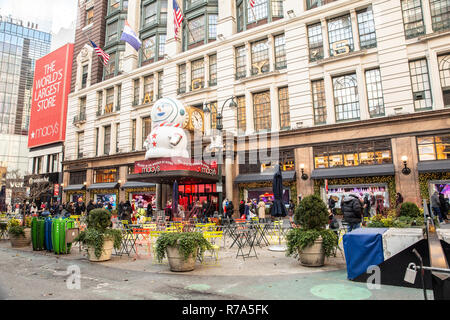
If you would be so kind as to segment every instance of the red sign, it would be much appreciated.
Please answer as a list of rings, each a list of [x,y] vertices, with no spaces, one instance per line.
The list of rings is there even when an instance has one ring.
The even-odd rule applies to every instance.
[[[59,196],[59,184],[54,184],[54,196]]]
[[[151,160],[147,160],[139,161],[135,162],[135,169],[134,173],[140,173],[144,174],[151,173],[157,174],[162,171],[168,171],[181,170],[197,172],[212,175],[217,175],[217,164],[208,164],[203,161],[197,161],[193,159],[188,158],[176,157],[171,158],[162,158]]]
[[[71,76],[72,68],[73,44],[66,44],[66,45],[37,60],[34,72],[34,78],[28,140],[28,148],[64,141],[65,137],[68,95],[70,92]]]

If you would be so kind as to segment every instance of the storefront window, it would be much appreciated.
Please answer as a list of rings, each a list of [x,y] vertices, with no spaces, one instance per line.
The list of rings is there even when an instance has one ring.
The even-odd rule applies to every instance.
[[[436,160],[445,160],[450,159],[450,134],[446,135],[421,137],[417,138],[418,149],[419,157],[419,161]]]
[[[94,183],[106,183],[115,182],[117,177],[117,170],[116,168],[112,168],[110,169],[99,169],[94,171]]]
[[[76,171],[74,172],[70,172],[69,183],[69,185],[83,184],[86,180],[86,171]]]
[[[345,196],[351,194],[356,195],[362,198],[367,194],[372,195],[375,199],[374,211],[377,213],[384,213],[386,208],[389,208],[389,195],[388,186],[385,184],[370,184],[366,185],[355,185],[329,186],[327,194],[328,197],[332,197],[336,202],[336,208],[341,208],[341,202]]]
[[[392,163],[390,140],[378,140],[380,141],[375,141],[356,143],[351,143],[319,147],[314,147],[314,161],[316,169],[334,167],[368,165],[385,164]]]

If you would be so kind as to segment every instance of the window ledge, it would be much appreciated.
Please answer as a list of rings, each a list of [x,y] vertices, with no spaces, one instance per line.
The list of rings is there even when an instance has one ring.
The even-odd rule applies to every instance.
[[[93,22],[91,22],[91,23],[82,28],[82,30],[83,32],[89,30],[87,29],[91,29],[93,26]]]
[[[242,83],[259,79],[269,77],[276,75],[277,75],[288,72],[287,71],[287,69],[282,69],[284,70],[275,70],[260,74],[254,75],[247,77],[245,77],[235,80],[235,82]]]
[[[178,94],[176,94],[180,97],[186,97],[198,94],[200,93],[213,91],[217,89],[217,88],[210,87],[206,87],[206,88],[199,89],[192,91],[188,91],[184,93]],[[215,87],[217,87],[216,85]]]
[[[154,101],[150,102],[152,103],[142,104],[132,105],[133,110],[137,110],[142,109],[148,107],[152,107],[154,105]]]
[[[417,37],[417,41],[419,42],[424,41],[438,37],[444,36],[446,35],[450,35],[450,30],[444,30],[440,31],[434,32]]]
[[[375,52],[376,52],[377,48],[375,47],[376,48],[367,49],[363,49],[358,51],[354,51],[347,54],[338,56],[334,56],[314,61],[309,63],[309,67],[316,66],[331,62],[342,60],[353,57],[363,56],[370,53]]]
[[[97,116],[96,119],[99,120],[115,115],[119,114],[119,112],[118,111],[114,111],[112,112],[100,115]]]

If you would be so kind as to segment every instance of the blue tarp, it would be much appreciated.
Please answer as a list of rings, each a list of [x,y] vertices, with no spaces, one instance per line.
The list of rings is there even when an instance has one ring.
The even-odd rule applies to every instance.
[[[378,265],[384,261],[382,238],[383,233],[389,229],[387,228],[359,228],[349,233],[346,233],[343,237],[343,243],[347,267],[347,271],[348,279],[352,280],[354,279],[363,273],[367,272],[367,268],[372,265]]]

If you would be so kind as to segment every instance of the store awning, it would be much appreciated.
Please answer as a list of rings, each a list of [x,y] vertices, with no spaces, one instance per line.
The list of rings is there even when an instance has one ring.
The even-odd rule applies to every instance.
[[[113,182],[111,183],[99,183],[93,184],[86,188],[89,190],[96,189],[113,189],[117,187],[118,183],[117,182]]]
[[[63,187],[63,190],[66,191],[77,190],[81,190],[85,189],[85,185],[83,184],[76,184],[74,185],[69,185],[65,187]]]
[[[128,181],[121,187],[124,188],[141,188],[155,187],[156,185],[157,184],[151,183],[142,182],[136,181]]]
[[[261,182],[268,181],[272,181],[274,174],[273,172],[264,173],[241,174],[236,177],[233,183]],[[293,169],[292,171],[282,171],[282,177],[283,181],[286,181],[295,180],[296,173]]]
[[[449,172],[450,170],[450,160],[439,160],[435,161],[431,161],[419,162],[418,165],[418,171],[422,173],[431,172]]]
[[[380,176],[395,175],[395,170],[393,164],[386,164],[382,165],[361,166],[349,167],[337,168],[317,169],[313,170],[311,175],[311,179],[322,179],[343,178],[350,177],[373,176]]]

